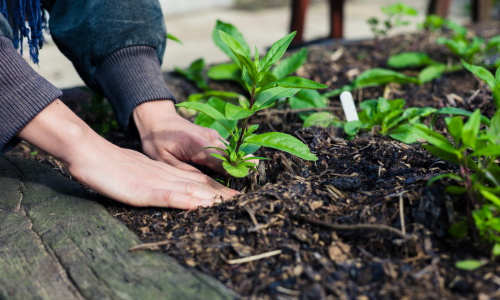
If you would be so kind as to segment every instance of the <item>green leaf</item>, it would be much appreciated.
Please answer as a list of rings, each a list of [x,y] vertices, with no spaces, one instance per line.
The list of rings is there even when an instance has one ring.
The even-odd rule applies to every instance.
[[[449,20],[445,20],[444,23],[444,25],[453,31],[458,35],[465,36],[467,33],[467,28],[453,21]]]
[[[390,57],[387,63],[389,67],[398,69],[403,68],[411,68],[422,67],[432,65],[437,63],[429,58],[427,54],[418,52],[405,52]]]
[[[254,114],[256,112],[251,111],[251,110],[236,106],[230,103],[227,103],[225,109],[225,114],[228,120],[238,120],[243,119],[250,116]]]
[[[500,109],[497,109],[497,111],[493,117],[492,118],[490,124],[489,133],[494,136],[499,138],[500,134]]]
[[[472,112],[457,108],[451,107],[443,107],[436,111],[433,117],[432,118],[430,126],[431,130],[432,130],[434,125],[438,118],[439,114],[448,114],[462,116],[466,116],[470,117],[472,114]],[[489,127],[490,125],[490,121],[487,117],[483,116],[481,116],[481,123]]]
[[[241,70],[236,63],[231,63],[227,64],[222,64],[211,67],[208,71],[207,75],[210,79],[215,80],[228,80],[237,82],[243,87],[245,87],[245,84],[241,78],[242,74]]]
[[[293,32],[279,40],[275,43],[273,45],[268,52],[261,61],[261,70],[266,70],[276,63],[283,55],[286,51],[289,45],[292,41],[296,34],[296,32]]]
[[[319,112],[311,115],[305,120],[303,124],[303,128],[309,127],[316,126],[324,127],[325,128],[331,125],[335,122],[340,123],[340,121],[337,117],[332,114],[328,112]]]
[[[327,103],[325,98],[321,96],[319,92],[315,90],[302,89],[294,96],[289,98],[289,104],[292,109],[315,108],[327,108]],[[304,120],[314,112],[312,111],[310,112],[306,112],[298,114],[301,119]]]
[[[401,73],[390,70],[378,68],[374,68],[366,71],[359,75],[351,84],[352,88],[355,89],[373,86],[384,85],[392,82],[399,84],[411,83],[420,84],[420,81],[416,78],[407,76]]]
[[[402,142],[406,144],[409,144],[416,143],[420,136],[409,130],[408,129],[412,126],[408,125],[401,125],[395,129],[390,131],[389,136],[394,139]]]
[[[463,128],[463,121],[461,117],[457,116],[456,116],[454,117],[453,117],[447,127],[450,134],[453,138],[455,141],[457,144],[461,137]]]
[[[499,255],[500,255],[500,243],[498,242],[493,246],[492,253],[494,257],[495,257]]]
[[[256,100],[252,109],[254,111],[256,111],[273,103],[276,100],[281,98],[294,96],[300,89],[280,87],[271,88],[260,93]]]
[[[246,166],[242,164],[238,164],[235,166],[230,166],[232,165],[225,161],[223,163],[223,167],[231,176],[239,178],[244,177],[248,175],[248,170]]]
[[[306,79],[298,77],[290,76],[289,76],[269,84],[266,86],[262,88],[262,90],[266,90],[273,87],[279,86],[291,88],[312,89],[323,89],[328,88],[328,86]]]
[[[463,194],[467,192],[467,189],[465,187],[459,186],[455,186],[451,185],[447,187],[446,186],[445,193],[454,194]]]
[[[494,103],[496,108],[499,109],[500,109],[500,81],[492,90]]]
[[[344,130],[347,135],[353,136],[357,134],[359,130],[359,129],[363,127],[363,123],[360,121],[349,121],[351,122],[347,122],[344,126]]]
[[[213,107],[208,104],[199,103],[195,102],[183,102],[178,104],[175,106],[182,107],[183,107],[201,112],[211,117],[216,121],[222,125],[232,136],[233,134],[231,129],[234,126],[220,111]],[[217,99],[218,98],[211,98],[213,99]],[[219,100],[221,101],[223,100],[218,99]]]
[[[484,190],[480,190],[481,194],[487,199],[489,200],[498,207],[500,207],[500,198],[492,193],[488,191]]]
[[[226,162],[228,161],[227,158],[215,153],[209,153],[210,155],[219,159]]]
[[[461,221],[454,223],[448,230],[449,233],[455,238],[460,239],[464,238],[467,234],[468,230],[467,223],[465,220],[461,220]]]
[[[469,120],[464,124],[462,132],[462,136],[461,138],[464,145],[468,147],[474,147],[476,140],[478,134],[480,129],[480,118],[481,114],[479,109],[477,109],[469,118]]]
[[[251,143],[284,151],[297,156],[303,159],[307,160],[316,161],[317,157],[311,153],[308,147],[299,140],[289,135],[282,133],[274,132],[258,135],[246,141],[246,142]]]
[[[225,23],[217,19],[216,25],[212,33],[212,37],[216,45],[225,53],[230,57],[232,61],[238,64],[238,60],[234,54],[230,49],[222,40],[219,34],[219,31],[223,31],[233,37],[242,46],[244,50],[248,53],[250,52],[250,48],[246,42],[243,36],[236,27],[229,23]]]
[[[308,52],[307,48],[303,47],[300,51],[284,59],[276,66],[272,69],[271,73],[275,76],[277,80],[281,79],[295,72],[298,68],[304,64],[307,58]]]
[[[459,182],[462,182],[463,180],[460,176],[450,173],[446,174],[442,174],[434,177],[428,181],[427,185],[429,186],[433,184],[435,182],[444,178],[449,178]]]
[[[247,155],[255,153],[261,147],[260,145],[245,143],[243,143],[240,147],[240,151],[244,151],[245,155]]]
[[[462,260],[464,261],[460,261],[455,264],[455,267],[462,270],[471,271],[475,270],[487,264],[489,262],[486,260],[480,260],[482,261],[474,260]]]
[[[175,67],[175,71],[187,78],[187,79],[196,83],[197,87],[206,91],[210,90],[210,89],[207,83],[203,77],[202,74],[203,68],[204,70],[205,63],[204,59],[200,58],[192,63],[189,68],[185,69],[180,69],[182,68]]]
[[[441,77],[443,73],[446,69],[446,65],[442,64],[439,64],[435,65],[431,65],[423,69],[419,74],[419,80],[423,83],[428,82]]]
[[[494,89],[496,85],[496,82],[494,77],[492,73],[485,68],[480,66],[476,66],[469,64],[463,60],[462,59],[462,64],[463,64],[465,68],[474,74],[489,85],[491,89]]]
[[[184,44],[178,39],[178,38],[173,35],[169,33],[167,33],[167,39],[170,39],[182,45]]]
[[[333,90],[329,92],[324,93],[323,96],[323,97],[328,98],[334,97],[340,95],[342,92],[347,91],[352,91],[353,89],[354,88],[350,85],[346,85],[341,88],[338,88]]]

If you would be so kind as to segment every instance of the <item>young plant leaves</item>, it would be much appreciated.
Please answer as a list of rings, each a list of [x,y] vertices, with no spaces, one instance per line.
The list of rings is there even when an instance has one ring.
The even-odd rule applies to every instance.
[[[236,63],[230,63],[226,64],[222,64],[211,67],[208,71],[207,75],[210,79],[215,80],[228,80],[238,82],[242,87],[246,87],[244,82],[241,78],[241,71],[239,67]]]
[[[211,90],[204,78],[203,79],[202,72],[204,68],[205,64],[205,63],[204,59],[200,58],[192,63],[189,68],[185,69],[180,69],[182,68],[175,67],[175,71],[187,78],[187,79],[196,83],[197,87],[203,90],[207,91]]]
[[[296,32],[293,32],[279,40],[275,43],[273,45],[268,52],[262,59],[260,63],[261,67],[261,71],[262,70],[266,71],[268,69],[278,61],[283,55],[286,51],[289,45],[292,41],[296,34]]]
[[[296,88],[291,88],[281,87],[277,87],[271,88],[260,93],[258,97],[255,101],[255,103],[251,110],[256,111],[261,109],[271,104],[278,99],[293,96],[301,90]]]
[[[335,125],[342,125],[337,117],[328,112],[317,112],[319,113],[314,113],[309,116],[304,122],[303,124],[303,128],[314,126],[318,126],[326,128],[327,127],[335,123]]]
[[[219,31],[223,31],[233,37],[242,46],[244,50],[248,53],[250,52],[250,48],[246,42],[242,34],[238,30],[238,29],[231,24],[227,23],[217,20],[216,25],[212,33],[212,36],[214,43],[236,63],[238,64],[238,60],[234,54],[229,48],[222,40],[219,34]]]
[[[266,133],[255,136],[250,139],[246,140],[245,142],[276,149],[285,151],[289,153],[297,156],[303,159],[312,161],[316,161],[317,157],[313,154],[312,154],[307,146],[299,140],[289,135],[282,133],[274,132]]]
[[[243,119],[250,116],[254,114],[255,112],[248,109],[246,109],[242,107],[236,106],[230,103],[227,103],[225,109],[225,114],[228,120],[238,120]]]
[[[387,63],[389,67],[397,69],[406,68],[415,68],[427,66],[437,64],[434,60],[430,59],[427,54],[418,52],[405,52],[390,57]]]
[[[199,103],[195,102],[183,102],[176,105],[177,106],[195,110],[204,113],[208,115],[214,119],[219,123],[232,135],[233,135],[232,130],[233,126],[230,122],[223,114],[213,107],[208,104]]]
[[[497,84],[495,79],[492,73],[483,67],[479,66],[476,66],[469,64],[463,60],[462,59],[462,64],[463,64],[465,68],[477,76],[481,79],[486,82],[491,89],[494,89]]]
[[[317,108],[326,108],[327,106],[326,98],[322,97],[320,93],[316,90],[302,89],[294,96],[289,98],[289,102],[291,109]],[[310,112],[298,113],[300,119],[305,120],[312,113]]]
[[[278,86],[290,88],[313,89],[321,89],[328,88],[328,86],[306,79],[299,77],[290,76],[281,79],[270,84],[269,84],[261,89],[262,91],[274,87]]]
[[[443,64],[438,64],[434,65],[431,65],[425,68],[420,72],[418,77],[419,79],[422,84],[433,80],[437,78],[440,78],[447,67]]]
[[[308,52],[307,48],[304,47],[298,52],[286,58],[281,60],[279,64],[272,69],[271,73],[275,76],[277,80],[281,79],[291,74],[297,70],[297,69],[303,65],[307,58]]]
[[[223,125],[210,116],[201,112],[196,118],[194,123],[198,125],[216,130],[226,140],[230,135],[230,134]],[[216,97],[212,97],[207,101],[207,105],[208,105],[214,108],[222,114],[226,113],[225,112],[226,106],[226,102]],[[228,121],[231,126],[230,128],[235,127],[238,121]]]
[[[457,116],[466,116],[470,117],[472,114],[472,112],[457,108],[451,107],[443,107],[436,111],[431,120],[430,129],[432,130],[440,114],[449,114]],[[487,117],[483,116],[481,116],[480,120],[482,124],[483,124],[489,127],[490,125],[490,121]]]
[[[228,173],[234,177],[238,177],[239,178],[244,177],[248,175],[248,170],[246,166],[242,164],[237,164],[236,166],[232,166],[232,165],[225,161],[223,163],[223,167]]]
[[[384,85],[392,82],[399,84],[411,83],[420,84],[420,82],[417,78],[408,76],[398,72],[390,70],[378,68],[374,68],[366,71],[361,74],[353,81],[351,85],[353,89],[373,86]]]
[[[486,260],[480,260],[482,261],[476,260],[462,260],[464,261],[460,261],[455,264],[455,267],[462,270],[471,271],[475,270],[487,264],[489,262]]]

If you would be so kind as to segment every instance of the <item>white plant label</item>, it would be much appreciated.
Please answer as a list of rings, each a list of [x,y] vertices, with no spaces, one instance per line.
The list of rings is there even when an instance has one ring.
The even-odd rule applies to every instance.
[[[355,121],[359,120],[355,104],[351,93],[347,91],[345,91],[341,93],[340,98],[344,113],[346,117],[347,122]]]

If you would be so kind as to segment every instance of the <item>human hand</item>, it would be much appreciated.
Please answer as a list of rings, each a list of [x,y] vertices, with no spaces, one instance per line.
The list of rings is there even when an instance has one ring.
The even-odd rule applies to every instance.
[[[225,154],[215,149],[201,149],[205,147],[215,147],[226,148],[220,140],[221,137],[217,131],[196,125],[178,115],[176,112],[174,103],[171,101],[151,101],[140,105],[133,111],[133,117],[140,135],[142,143],[143,151],[146,155],[153,159],[164,162],[180,169],[192,172],[201,173],[199,170],[185,162],[191,161],[197,164],[209,167],[214,170],[222,174],[227,174],[222,165],[222,161],[210,155],[210,153]]]
[[[134,206],[145,206],[168,207],[183,209],[195,209],[199,206],[211,206],[219,195],[228,200],[238,192],[227,188],[203,174],[185,171],[165,163],[154,161],[135,151],[120,148],[110,143],[98,135],[60,101],[56,100],[48,106],[19,132],[18,136],[57,158],[65,164],[72,176],[86,186],[99,193],[112,199]]]

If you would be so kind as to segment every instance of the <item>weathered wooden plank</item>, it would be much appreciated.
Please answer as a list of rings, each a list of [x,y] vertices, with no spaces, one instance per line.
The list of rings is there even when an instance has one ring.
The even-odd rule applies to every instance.
[[[104,208],[79,186],[46,166],[30,161],[8,156],[0,157],[0,252],[0,299],[165,299],[236,299],[236,295],[214,279],[193,270],[183,268],[172,258],[164,254],[152,252],[130,253],[129,248],[140,243],[138,237],[106,212]]]

